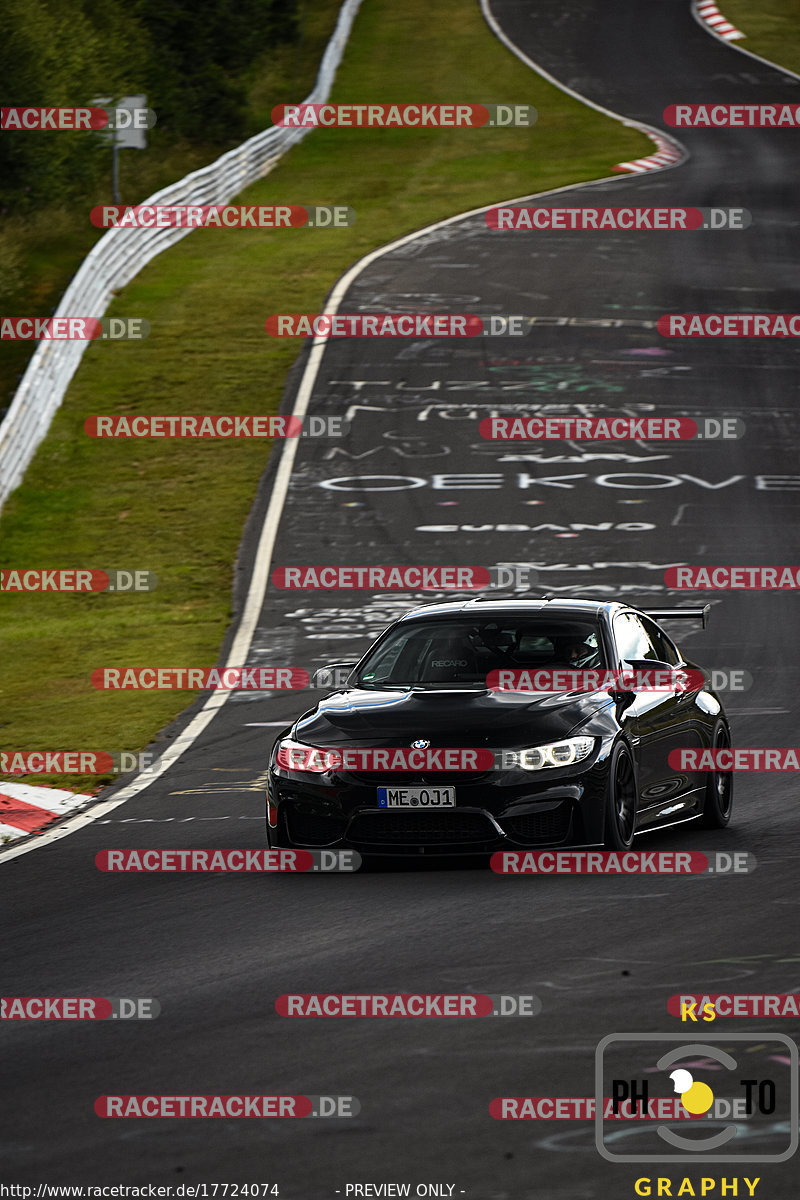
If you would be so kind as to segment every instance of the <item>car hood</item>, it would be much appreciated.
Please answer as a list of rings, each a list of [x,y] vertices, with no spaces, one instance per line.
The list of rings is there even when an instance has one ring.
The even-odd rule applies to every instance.
[[[433,747],[488,748],[516,747],[563,739],[602,708],[613,707],[613,701],[605,690],[589,693],[539,693],[520,695],[507,692],[438,690],[382,691],[356,689],[328,696],[296,722],[293,734],[299,741],[328,749],[344,746],[403,747],[418,739],[428,739]]]

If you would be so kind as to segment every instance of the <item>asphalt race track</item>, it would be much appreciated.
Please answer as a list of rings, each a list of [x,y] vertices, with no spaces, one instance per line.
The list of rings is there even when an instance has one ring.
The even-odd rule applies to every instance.
[[[52,845],[2,861],[4,963],[13,962],[15,995],[157,996],[163,1012],[153,1023],[1,1023],[2,1082],[15,1096],[13,1120],[0,1127],[0,1160],[6,1180],[72,1183],[276,1182],[286,1198],[332,1198],[350,1182],[453,1183],[453,1194],[488,1200],[630,1196],[640,1175],[761,1177],[757,1196],[796,1197],[797,1162],[711,1165],[609,1164],[595,1150],[592,1122],[496,1122],[488,1113],[494,1096],[592,1096],[595,1046],[612,1031],[686,1033],[666,1007],[672,993],[799,991],[796,782],[784,773],[739,775],[733,824],[719,835],[684,826],[639,839],[638,849],[750,850],[759,867],[743,876],[500,878],[483,865],[422,863],[346,876],[108,875],[95,869],[94,854],[109,847],[262,847],[267,755],[279,727],[312,702],[302,695],[237,693],[173,766],[125,805]],[[308,411],[348,414],[353,428],[346,441],[301,440],[276,538],[271,568],[307,564],[526,564],[537,572],[535,590],[664,606],[713,601],[710,628],[667,628],[704,666],[750,672],[752,688],[725,696],[737,745],[786,746],[796,743],[797,599],[791,592],[668,592],[662,576],[669,565],[796,563],[800,499],[796,415],[797,349],[790,339],[666,339],[653,325],[661,314],[796,310],[799,260],[795,129],[671,130],[690,154],[678,167],[571,189],[546,204],[745,207],[754,219],[747,231],[637,232],[497,232],[477,214],[432,230],[373,260],[345,291],[341,312],[409,311],[525,315],[538,318],[525,338],[331,340],[323,353]],[[554,17],[549,0],[491,0],[493,16],[517,47],[565,85],[615,112],[661,128],[669,103],[800,103],[800,80],[723,45],[695,21],[685,0],[564,0]],[[283,591],[268,587],[248,659],[249,664],[315,666],[356,657],[393,615],[436,594]],[[493,1021],[284,1019],[273,1005],[283,992],[535,992],[544,1006],[538,1018]],[[738,417],[747,433],[737,441],[496,444],[480,439],[477,418],[501,414]],[[356,1095],[360,1116],[333,1120],[99,1120],[92,1107],[100,1094],[264,1093]],[[237,596],[240,609],[277,467],[270,464],[242,545]],[[780,1151],[788,1129],[778,1121],[757,1150]],[[724,1032],[762,1030],[755,1020],[731,1019]],[[292,405],[308,350],[286,390],[285,410]],[[796,1020],[772,1021],[765,1028],[797,1036]],[[168,745],[198,709],[200,701],[162,740]],[[765,1052],[753,1049],[749,1063],[765,1068]]]

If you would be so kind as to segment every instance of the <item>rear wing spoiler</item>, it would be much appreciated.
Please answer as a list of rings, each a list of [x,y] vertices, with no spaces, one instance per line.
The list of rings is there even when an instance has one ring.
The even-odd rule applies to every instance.
[[[643,610],[647,616],[658,622],[675,619],[686,620],[701,620],[704,630],[708,623],[711,611],[711,605],[707,604],[698,608],[684,608]]]

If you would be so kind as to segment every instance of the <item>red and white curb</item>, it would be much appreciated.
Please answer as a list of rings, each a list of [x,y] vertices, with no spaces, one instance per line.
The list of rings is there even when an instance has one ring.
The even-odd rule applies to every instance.
[[[619,164],[612,169],[619,172],[626,171],[637,173],[653,170],[681,161],[683,155],[674,143],[648,130],[648,135],[656,144],[658,152],[644,158]],[[740,39],[746,36],[723,17],[713,0],[696,0],[694,11],[699,21],[720,38],[729,41]]]
[[[613,170],[619,172],[626,171],[634,173],[640,173],[650,170],[656,170],[681,161],[685,155],[677,145],[667,139],[648,131],[648,135],[656,144],[657,152],[649,156],[640,159],[622,163],[615,166]]]
[[[696,7],[696,12],[701,21],[708,25],[712,31],[725,40],[732,41],[744,38],[746,35],[733,26],[720,12],[713,0],[698,0]]]
[[[0,782],[0,847],[39,831],[93,800],[94,795],[78,794],[54,788],[15,783]]]

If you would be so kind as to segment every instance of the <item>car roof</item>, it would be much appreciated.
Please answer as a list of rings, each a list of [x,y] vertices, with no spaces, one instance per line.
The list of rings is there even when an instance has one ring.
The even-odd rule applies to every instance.
[[[631,607],[615,601],[601,602],[594,600],[562,598],[500,599],[478,596],[465,601],[455,601],[422,606],[409,611],[399,620],[403,622],[426,617],[445,617],[463,614],[484,616],[509,614],[528,615],[543,613],[557,617],[583,617],[596,619],[603,613],[609,617],[616,611],[627,611]]]

